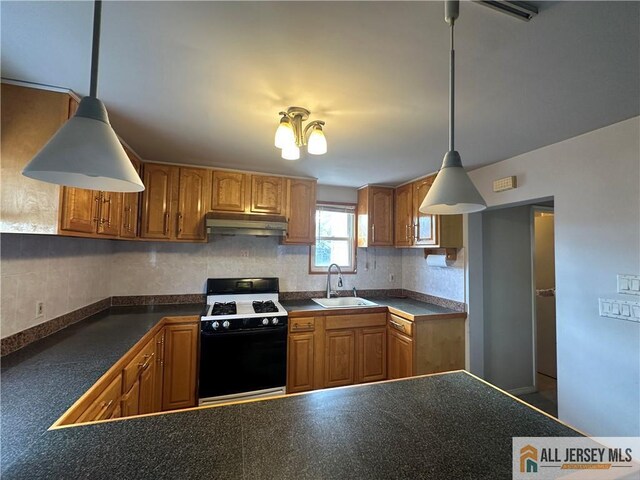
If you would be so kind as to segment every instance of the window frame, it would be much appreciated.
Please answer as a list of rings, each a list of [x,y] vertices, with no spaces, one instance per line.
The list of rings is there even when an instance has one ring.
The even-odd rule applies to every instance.
[[[342,274],[357,274],[357,204],[352,203],[321,201],[317,201],[315,211],[317,217],[319,206],[338,207],[342,207],[353,210],[352,233],[352,238],[348,237],[325,237],[319,238],[317,228],[314,244],[310,245],[309,250],[309,261],[308,268],[309,274],[318,275],[327,275],[327,267],[319,267],[315,265],[315,253],[316,243],[318,239],[343,240],[352,241],[351,249],[353,268],[343,268],[341,265]]]

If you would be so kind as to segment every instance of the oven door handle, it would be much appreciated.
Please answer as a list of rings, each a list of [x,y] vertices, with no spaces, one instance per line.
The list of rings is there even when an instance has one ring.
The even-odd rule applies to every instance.
[[[201,330],[201,335],[208,337],[222,337],[244,335],[262,335],[272,333],[279,333],[287,330],[287,324],[274,327],[266,328],[260,328],[240,330],[226,331],[216,331],[212,332]]]

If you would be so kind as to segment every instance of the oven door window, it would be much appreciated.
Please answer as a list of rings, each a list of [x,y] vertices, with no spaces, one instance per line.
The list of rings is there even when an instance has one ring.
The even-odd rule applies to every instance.
[[[201,333],[200,375],[199,398],[206,398],[285,386],[286,380],[286,354],[287,326],[279,327],[280,328],[248,330],[224,333]]]

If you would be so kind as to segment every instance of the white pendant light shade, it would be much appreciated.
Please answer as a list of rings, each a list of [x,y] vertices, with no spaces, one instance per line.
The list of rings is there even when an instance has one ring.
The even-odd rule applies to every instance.
[[[65,123],[62,127],[35,156],[24,169],[22,173],[27,177],[46,182],[73,187],[114,192],[138,192],[144,190],[144,186],[111,126],[103,103],[95,97],[84,97],[79,106],[76,115]]]
[[[318,125],[314,127],[309,136],[307,150],[309,154],[317,155],[321,155],[327,153],[327,142],[323,131],[321,126]]]
[[[295,146],[295,136],[294,132],[293,127],[289,118],[285,116],[281,118],[280,123],[276,131],[274,144],[278,148],[283,149],[286,147]]]
[[[300,148],[294,143],[284,147],[282,150],[282,158],[288,160],[298,160],[300,157]]]
[[[461,160],[457,151],[450,151],[445,156],[442,167],[419,208],[420,212],[428,214],[445,215],[471,213],[486,209],[486,203],[462,166]]]

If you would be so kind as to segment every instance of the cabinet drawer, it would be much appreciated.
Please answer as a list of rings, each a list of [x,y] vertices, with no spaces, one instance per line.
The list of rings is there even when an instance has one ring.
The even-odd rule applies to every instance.
[[[347,328],[371,327],[376,326],[384,326],[387,322],[386,313],[376,313],[372,314],[363,314],[341,315],[335,315],[327,316],[326,319],[325,328],[329,330]]]
[[[397,331],[401,332],[410,337],[412,337],[413,331],[413,324],[412,322],[393,314],[389,314],[389,326]]]
[[[289,328],[289,332],[294,332],[315,331],[315,319],[312,317],[301,317],[299,318],[294,318],[290,319]]]
[[[119,404],[120,397],[122,392],[122,376],[118,375],[104,390],[97,398],[78,419],[77,423],[100,420],[110,418]]]
[[[155,356],[155,344],[153,339],[146,344],[134,358],[124,369],[124,391],[128,392],[136,381],[140,373],[147,368],[151,361],[155,361],[154,354]]]

